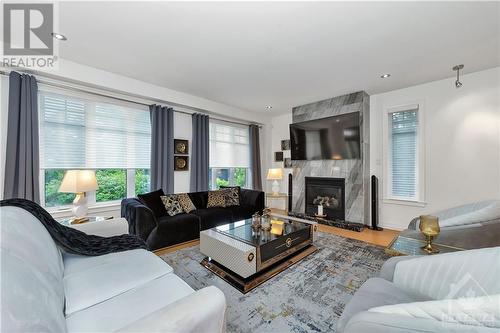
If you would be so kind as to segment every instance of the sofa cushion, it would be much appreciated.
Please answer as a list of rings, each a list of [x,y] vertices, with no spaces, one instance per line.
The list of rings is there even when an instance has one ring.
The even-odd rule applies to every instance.
[[[1,330],[7,332],[62,332],[66,331],[63,309],[64,308],[63,265],[61,253],[45,228],[31,213],[19,207],[3,206],[0,210],[0,231],[1,239],[0,243],[1,281]]]
[[[136,321],[165,306],[189,295],[194,292],[187,284],[174,274],[168,274],[138,286],[105,301],[71,314],[67,318],[67,326],[69,332],[114,332]]]
[[[225,196],[225,206],[228,207],[235,206],[239,206],[240,204],[240,188],[238,187],[229,187],[223,189]]]
[[[207,208],[222,207],[226,207],[226,198],[225,191],[223,190],[218,190],[216,191],[209,191],[208,194]]]
[[[178,198],[176,194],[171,194],[169,195],[161,196],[161,199],[169,216],[174,216],[180,214],[184,212],[183,209],[180,204]]]
[[[230,209],[224,208],[208,208],[204,209],[198,209],[192,213],[200,217],[200,230],[204,230],[209,229],[214,227],[232,222],[232,213]]]
[[[226,209],[230,210],[232,212],[233,220],[234,221],[238,221],[247,219],[251,218],[254,213],[256,213],[256,211],[255,207],[247,205],[241,205],[239,206],[233,206]]]
[[[147,239],[147,243],[150,249],[154,250],[176,244],[192,240],[199,238],[200,225],[200,221],[199,217],[193,214],[180,214],[172,217],[168,216],[163,217],[158,220],[158,227],[153,230]]]
[[[196,207],[198,209],[202,209],[207,208],[208,195],[208,191],[203,191],[199,192],[196,192],[188,193],[189,196]]]
[[[139,194],[138,197],[146,206],[152,210],[153,214],[157,217],[159,217],[167,215],[167,212],[163,203],[161,199],[161,196],[165,195],[165,194],[162,189],[158,189],[158,190],[151,192],[143,194]]]
[[[189,213],[197,209],[196,208],[196,207],[187,193],[180,193],[182,194],[178,194],[178,200],[182,208],[185,213]]]
[[[345,326],[353,316],[361,312],[366,311],[374,307],[419,301],[426,301],[430,299],[427,297],[406,292],[405,290],[399,288],[393,283],[381,278],[371,278],[364,283],[345,307],[342,314],[337,323],[337,331],[342,332]]]
[[[64,285],[66,300],[66,315],[84,309],[97,303],[105,301],[122,293],[142,285],[150,281],[172,272],[172,268],[157,256],[146,250],[133,250],[129,251],[119,252],[100,256],[88,257],[68,254],[64,254],[64,262],[65,266],[64,277]]]
[[[64,296],[61,290],[62,284],[60,281],[55,281],[52,276],[46,275],[28,262],[27,262],[2,247],[0,250],[1,270],[2,268],[1,284],[1,332],[66,332],[66,324],[63,310],[64,304]],[[2,241],[4,236],[2,233]]]

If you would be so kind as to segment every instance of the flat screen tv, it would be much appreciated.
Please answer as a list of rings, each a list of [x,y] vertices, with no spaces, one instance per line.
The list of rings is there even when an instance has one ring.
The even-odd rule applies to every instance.
[[[360,140],[360,127],[359,112],[354,112],[331,117],[291,124],[290,127],[291,151],[291,160],[326,160],[331,159],[335,160],[352,159],[358,159],[361,157]]]

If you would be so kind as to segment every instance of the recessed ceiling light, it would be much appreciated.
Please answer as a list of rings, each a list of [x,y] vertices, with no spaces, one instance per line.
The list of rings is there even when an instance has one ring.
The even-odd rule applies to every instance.
[[[387,73],[380,76],[382,78],[387,78],[391,76],[391,74]]]
[[[58,39],[56,40],[66,41],[67,39],[64,35],[54,32],[51,33],[51,34],[53,38]]]
[[[273,107],[271,105],[267,105],[266,108],[266,109],[271,110]]]

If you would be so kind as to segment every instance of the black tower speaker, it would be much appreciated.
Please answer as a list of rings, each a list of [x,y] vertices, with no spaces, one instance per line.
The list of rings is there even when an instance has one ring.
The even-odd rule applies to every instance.
[[[288,177],[288,212],[291,212],[292,210],[292,174],[289,174]]]
[[[372,175],[371,178],[371,225],[369,228],[372,230],[380,231],[384,229],[380,227],[378,227],[379,217],[378,210],[379,206],[378,193],[378,178],[374,175]]]

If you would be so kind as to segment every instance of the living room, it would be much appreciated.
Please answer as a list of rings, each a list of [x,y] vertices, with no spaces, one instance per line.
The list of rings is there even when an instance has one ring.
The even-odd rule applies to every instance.
[[[500,330],[500,8],[499,2],[84,2],[63,1],[38,3],[2,2],[3,54],[0,81],[0,192],[2,311],[1,330],[7,332],[62,331],[95,332],[128,331],[194,332],[491,332]]]

